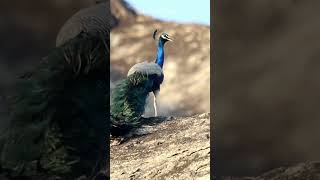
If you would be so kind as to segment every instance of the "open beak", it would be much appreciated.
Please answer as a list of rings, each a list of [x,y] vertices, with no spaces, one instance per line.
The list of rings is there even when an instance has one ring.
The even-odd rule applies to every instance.
[[[173,39],[169,37],[168,39],[167,37],[167,40],[173,42]]]

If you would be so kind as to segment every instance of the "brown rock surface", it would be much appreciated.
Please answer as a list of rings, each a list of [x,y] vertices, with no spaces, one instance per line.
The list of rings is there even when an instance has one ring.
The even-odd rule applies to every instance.
[[[283,167],[275,169],[260,176],[255,179],[258,180],[316,180],[320,179],[320,163],[318,162],[311,162],[309,163],[302,163],[294,166],[288,167]]]
[[[254,0],[235,1],[231,0],[219,0],[216,4],[214,20],[215,32],[215,60],[214,103],[217,150],[217,160],[220,170],[225,175],[242,176],[240,175],[255,176],[271,169],[289,164],[318,160],[320,159],[320,143],[319,139],[320,113],[319,109],[320,105],[319,97],[320,83],[320,66],[319,59],[320,29],[319,12],[320,1],[314,0],[262,0],[258,1]]]
[[[138,130],[139,131],[145,134],[130,139],[122,144],[111,146],[110,155],[111,153],[111,174],[111,179],[137,179],[135,180],[145,179],[210,179],[210,123],[209,114],[207,113],[190,117],[152,118],[148,125]]]

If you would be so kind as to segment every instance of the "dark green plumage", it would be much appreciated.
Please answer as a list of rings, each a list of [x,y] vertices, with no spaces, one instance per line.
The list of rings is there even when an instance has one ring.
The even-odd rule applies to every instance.
[[[121,134],[126,132],[131,129],[139,126],[142,119],[142,115],[145,109],[146,100],[149,94],[152,90],[154,86],[154,81],[152,77],[156,75],[149,75],[138,73],[134,73],[119,82],[113,90],[111,97],[111,133],[115,135]]]
[[[0,155],[0,175],[4,174],[10,179],[30,179],[34,180],[51,179],[91,179],[107,162],[107,149],[106,140],[108,129],[108,120],[109,93],[108,62],[109,54],[109,36],[107,32],[95,37],[82,33],[62,46],[55,49],[49,54],[35,70],[24,75],[19,81],[16,94],[11,99],[11,124],[8,130],[1,136]]]

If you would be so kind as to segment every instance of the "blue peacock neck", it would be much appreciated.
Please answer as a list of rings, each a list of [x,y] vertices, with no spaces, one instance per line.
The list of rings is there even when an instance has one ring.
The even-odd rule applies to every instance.
[[[164,62],[164,47],[165,41],[161,38],[160,37],[158,44],[157,51],[157,55],[156,62],[162,69]]]

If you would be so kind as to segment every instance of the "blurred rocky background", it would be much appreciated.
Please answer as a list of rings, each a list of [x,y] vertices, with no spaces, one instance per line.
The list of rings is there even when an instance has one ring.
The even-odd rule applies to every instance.
[[[192,115],[198,113],[209,112],[210,104],[210,35],[209,26],[194,24],[185,24],[173,22],[162,21],[138,12],[125,1],[119,0],[111,0],[111,6],[112,12],[118,20],[118,25],[111,31],[111,89],[117,81],[125,77],[130,67],[139,62],[146,61],[155,61],[157,43],[153,40],[152,36],[154,29],[159,29],[159,34],[166,31],[174,40],[174,42],[166,44],[165,51],[165,58],[164,71],[165,79],[161,87],[159,98],[159,115],[163,116],[172,115]],[[153,107],[146,110],[153,115]]]
[[[245,0],[241,1],[227,0],[216,1],[214,9],[215,16],[213,20],[215,31],[214,45],[215,49],[214,87],[213,92],[213,103],[215,117],[214,122],[216,132],[215,136],[217,173],[225,175],[240,175],[253,176],[277,167],[291,165],[301,162],[316,160],[320,160],[320,143],[319,139],[320,115],[319,109],[320,105],[319,97],[320,83],[320,21],[319,0],[259,0]]]

